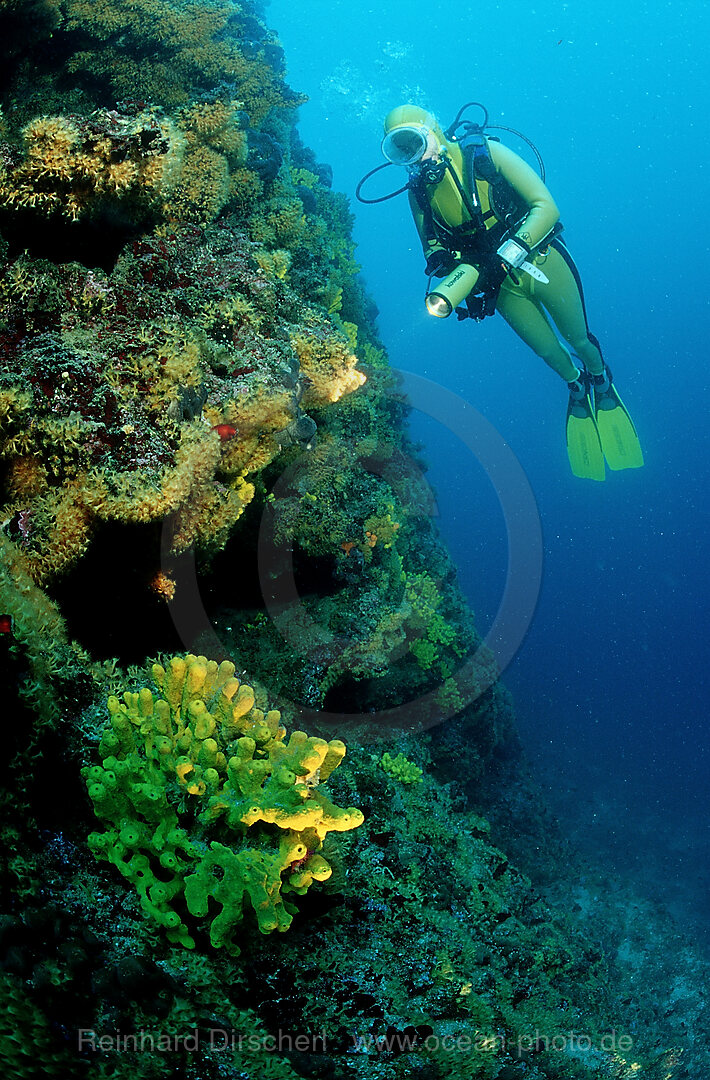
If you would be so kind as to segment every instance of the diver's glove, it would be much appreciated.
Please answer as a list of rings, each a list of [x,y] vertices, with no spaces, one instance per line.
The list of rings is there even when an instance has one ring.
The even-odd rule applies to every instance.
[[[430,249],[426,257],[425,272],[429,277],[434,276],[446,276],[453,268],[455,264],[451,255],[445,248],[437,247],[433,249]]]
[[[521,268],[524,263],[528,261],[532,251],[531,247],[523,240],[516,236],[505,239],[498,249],[496,253],[504,262],[509,267],[516,269]]]

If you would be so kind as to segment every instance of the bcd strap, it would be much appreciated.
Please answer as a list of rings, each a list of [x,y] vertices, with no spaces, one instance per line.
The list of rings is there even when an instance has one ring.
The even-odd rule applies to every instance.
[[[503,176],[498,171],[490,154],[489,139],[481,133],[472,133],[464,136],[460,141],[461,149],[466,163],[471,185],[480,179],[489,185],[489,196],[490,210],[485,213],[483,221],[488,221],[492,217],[505,223],[508,228],[522,219],[527,212],[528,208]]]
[[[414,176],[410,180],[407,186],[415,199],[424,219],[424,226],[427,237],[433,239],[438,239],[438,231],[429,199],[426,194],[424,183],[420,176]]]

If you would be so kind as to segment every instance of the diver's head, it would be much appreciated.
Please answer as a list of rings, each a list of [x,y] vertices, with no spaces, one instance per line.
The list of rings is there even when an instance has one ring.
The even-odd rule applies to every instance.
[[[389,162],[402,166],[413,166],[423,161],[437,159],[446,140],[441,129],[433,115],[420,107],[412,105],[403,105],[392,110],[387,116],[384,123],[384,138],[382,144],[382,152]]]

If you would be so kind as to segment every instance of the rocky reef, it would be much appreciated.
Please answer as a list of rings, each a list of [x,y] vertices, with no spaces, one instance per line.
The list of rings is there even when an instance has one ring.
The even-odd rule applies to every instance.
[[[5,1020],[0,1056],[5,1075],[126,1078],[389,1080],[681,1077],[679,1053],[628,989],[635,974],[567,904],[578,867],[546,812],[521,758],[510,701],[457,586],[455,570],[437,533],[423,461],[407,434],[407,402],[376,331],[376,312],[355,263],[348,202],[297,134],[298,95],[285,83],[283,51],[252,0],[5,0],[0,6],[0,632],[5,766],[0,787],[0,1001]]]

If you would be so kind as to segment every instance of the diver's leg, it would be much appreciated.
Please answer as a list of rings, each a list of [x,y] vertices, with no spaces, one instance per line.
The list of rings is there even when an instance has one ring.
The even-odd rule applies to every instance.
[[[587,321],[581,281],[578,271],[567,249],[557,239],[550,247],[546,259],[536,261],[549,280],[549,284],[534,283],[534,297],[543,304],[561,334],[592,375],[601,375],[604,370],[604,362],[598,341],[590,331]]]
[[[539,301],[537,281],[521,279],[518,286],[502,285],[497,307],[501,314],[522,339],[567,383],[570,391],[566,423],[566,437],[568,456],[573,473],[580,477],[603,480],[605,473],[604,458],[590,396],[590,377],[586,372],[581,373],[564,345],[558,338]]]
[[[499,293],[497,309],[505,320],[524,342],[554,370],[566,383],[578,377],[578,369],[564,345],[560,342],[541,307],[528,295],[519,288],[509,288],[504,286]]]
[[[581,283],[573,262],[566,249],[554,242],[543,270],[550,279],[550,286],[542,286],[536,295],[543,303],[561,333],[584,362],[592,377],[593,413],[599,439],[607,465],[614,471],[641,467],[644,462],[642,450],[634,424],[612,381],[610,372],[604,363],[596,340],[590,333],[587,325]]]

